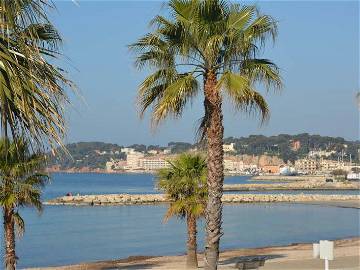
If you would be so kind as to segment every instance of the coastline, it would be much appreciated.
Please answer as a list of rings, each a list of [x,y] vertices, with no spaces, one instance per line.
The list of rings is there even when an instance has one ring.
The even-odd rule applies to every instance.
[[[304,242],[306,243],[295,243],[287,245],[270,246],[253,248],[245,248],[225,250],[221,251],[220,258],[219,269],[234,269],[234,265],[238,260],[247,256],[267,256],[266,265],[260,269],[267,270],[273,269],[284,270],[303,270],[308,269],[317,270],[323,269],[323,261],[319,259],[312,259],[312,243]],[[115,269],[146,269],[163,270],[168,269],[179,270],[185,268],[185,255],[175,255],[173,256],[133,256],[126,258],[102,261],[88,262],[70,265],[38,268],[25,268],[29,270],[86,270]],[[360,265],[360,237],[352,237],[343,239],[332,239],[335,243],[335,260],[331,261],[332,269],[345,269],[351,270],[359,269]],[[198,253],[199,266],[201,269],[203,262],[203,253]]]

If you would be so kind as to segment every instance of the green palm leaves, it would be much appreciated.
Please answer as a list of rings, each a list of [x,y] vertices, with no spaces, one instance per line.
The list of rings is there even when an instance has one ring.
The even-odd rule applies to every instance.
[[[0,204],[3,208],[14,209],[16,215],[14,218],[17,225],[22,233],[24,229],[24,222],[19,215],[17,211],[19,207],[32,206],[40,211],[42,210],[41,197],[41,189],[48,180],[47,174],[43,173],[45,158],[43,155],[37,154],[30,154],[27,143],[24,140],[20,139],[16,142],[11,142],[6,139],[0,139]]]
[[[167,18],[160,16],[155,17],[151,23],[154,30],[129,47],[138,54],[136,62],[139,68],[149,67],[155,71],[146,78],[140,86],[139,95],[139,105],[142,115],[148,108],[152,108],[154,122],[156,123],[162,120],[167,116],[180,116],[185,105],[194,97],[201,88],[198,80],[203,80],[209,71],[213,72],[219,81],[218,88],[228,94],[238,109],[247,111],[255,108],[261,115],[264,120],[268,114],[268,106],[255,87],[255,83],[263,83],[267,89],[281,87],[281,80],[278,67],[269,60],[256,57],[260,54],[265,41],[269,37],[275,39],[277,32],[276,23],[272,17],[260,14],[255,6],[243,6],[239,4],[229,4],[225,1],[207,0],[202,1],[182,0],[174,0],[169,2],[171,16]]]
[[[207,195],[206,174],[206,160],[200,155],[182,154],[172,161],[170,161],[171,166],[167,169],[163,169],[158,172],[158,187],[165,192],[171,201],[170,205],[165,216],[165,220],[173,216],[177,216],[183,218],[190,214],[195,217],[199,217],[203,215],[205,207]]]
[[[62,69],[53,64],[55,59],[60,56],[59,47],[62,38],[48,20],[45,11],[49,6],[46,1],[38,0],[1,0],[0,5],[0,110],[3,135],[7,136],[9,126],[14,139],[20,136],[30,137],[39,147],[42,143],[48,143],[51,147],[55,144],[61,144],[62,138],[65,132],[64,107],[68,102],[65,90],[69,86],[73,86],[71,82],[67,80]]]

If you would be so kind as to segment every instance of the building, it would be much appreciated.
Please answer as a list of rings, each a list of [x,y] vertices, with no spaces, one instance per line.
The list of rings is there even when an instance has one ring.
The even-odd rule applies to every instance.
[[[320,165],[318,161],[314,159],[308,159],[304,158],[306,159],[300,159],[295,161],[295,168],[298,172],[309,173],[313,174],[319,169]]]
[[[318,150],[311,150],[310,152],[309,150],[308,157],[311,158],[316,158],[327,157],[331,156],[331,155],[336,153],[336,151],[332,151]]]
[[[280,166],[278,165],[265,165],[261,167],[261,169],[264,173],[279,174],[280,172]]]
[[[301,142],[298,140],[294,140],[296,141],[292,141],[291,144],[291,149],[294,151],[298,151],[301,147]]]
[[[167,148],[163,150],[163,154],[165,154],[166,155],[171,153],[171,149]]]
[[[148,153],[154,155],[158,154],[158,150],[151,150],[147,151]]]
[[[321,159],[320,162],[320,167],[321,171],[326,172],[330,172],[337,169],[341,169],[343,167],[339,162],[331,160]]]
[[[141,160],[144,156],[144,153],[133,151],[128,153],[127,154],[127,158],[126,162],[127,162],[125,169],[131,170],[135,170],[143,168],[141,167],[140,158]]]
[[[226,152],[235,152],[235,143],[232,143],[228,144],[223,144],[223,151]]]
[[[235,156],[228,156],[224,157],[224,170],[226,171],[239,172],[244,170],[245,169],[244,162],[239,158]]]
[[[141,158],[140,158],[139,162],[139,166],[143,169],[152,171],[170,167],[170,163],[166,160],[170,157],[168,156],[163,156],[157,155],[159,156],[149,156]]]

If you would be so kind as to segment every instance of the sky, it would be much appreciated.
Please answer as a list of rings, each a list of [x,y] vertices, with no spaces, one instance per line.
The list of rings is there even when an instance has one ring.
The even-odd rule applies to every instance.
[[[359,110],[356,105],[355,95],[359,88],[359,3],[355,1],[256,1],[261,12],[273,16],[278,22],[279,34],[275,44],[269,43],[261,57],[271,59],[280,67],[284,85],[281,92],[262,92],[270,105],[271,119],[264,125],[260,125],[258,118],[235,111],[231,103],[224,101],[224,118],[225,136],[239,137],[254,134],[270,135],[307,133],[342,137],[352,140],[359,139]],[[135,55],[129,51],[127,46],[149,31],[149,21],[159,13],[166,15],[163,1],[78,1],[78,6],[70,1],[56,1],[57,10],[52,12],[51,17],[64,38],[64,53],[67,58],[63,65],[68,70],[70,78],[77,84],[81,95],[70,94],[73,104],[67,109],[68,131],[66,142],[91,141],[101,141],[129,145],[135,143],[166,145],[169,141],[179,141],[194,142],[197,123],[203,112],[201,95],[187,106],[182,119],[170,119],[164,122],[155,130],[150,127],[149,115],[140,120],[136,103],[137,87],[149,72],[149,70],[138,71],[134,65]]]

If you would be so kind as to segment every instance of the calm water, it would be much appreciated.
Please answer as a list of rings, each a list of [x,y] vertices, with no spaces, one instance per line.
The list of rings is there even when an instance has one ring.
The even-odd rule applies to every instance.
[[[130,206],[82,207],[46,206],[42,215],[38,216],[35,211],[26,208],[21,212],[26,222],[26,235],[18,241],[19,268],[28,267],[58,265],[106,259],[122,258],[133,255],[161,255],[180,254],[185,252],[185,224],[181,221],[173,219],[165,225],[161,222],[166,209],[166,205],[156,206]],[[360,211],[356,209],[294,204],[246,204],[242,205],[224,205],[224,234],[221,244],[223,249],[289,244],[296,242],[313,242],[322,239],[330,239],[359,236],[359,217]],[[68,192],[85,194],[125,192],[134,193],[151,193],[156,192],[153,187],[153,178],[149,175],[84,175],[58,174],[46,190],[44,198],[49,198],[62,195]],[[199,225],[199,248],[203,249],[203,221]],[[231,178],[231,181],[246,182],[245,177]]]

